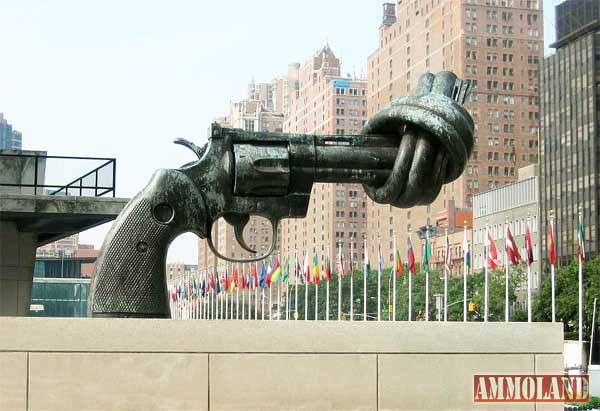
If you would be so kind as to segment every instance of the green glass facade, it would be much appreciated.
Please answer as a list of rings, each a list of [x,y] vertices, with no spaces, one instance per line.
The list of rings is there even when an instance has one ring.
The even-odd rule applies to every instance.
[[[33,283],[31,301],[32,309],[30,312],[30,316],[51,317],[85,317],[87,314],[87,303],[90,284],[90,279],[49,279],[35,278]]]
[[[35,264],[32,290],[30,315],[44,317],[85,317],[87,313],[87,303],[90,284],[90,279],[81,276],[81,266],[85,263],[90,263],[90,258],[38,258]]]

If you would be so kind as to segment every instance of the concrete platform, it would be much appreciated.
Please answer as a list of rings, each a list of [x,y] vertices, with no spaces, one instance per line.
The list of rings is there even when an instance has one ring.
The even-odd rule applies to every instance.
[[[480,323],[398,322],[208,321],[113,319],[66,319],[0,318],[0,410],[15,410],[349,410],[562,410],[562,404],[474,404],[473,399],[473,374],[562,374],[562,324],[540,323]]]
[[[12,222],[16,224],[19,231],[37,234],[37,243],[38,247],[65,237],[105,223],[114,219],[129,200],[125,198],[101,197],[71,197],[61,196],[4,194],[0,193],[0,222]]]
[[[29,311],[36,248],[43,245],[102,224],[115,219],[128,200],[123,198],[79,197],[73,197],[25,194],[12,194],[0,193],[0,315],[27,315]]]

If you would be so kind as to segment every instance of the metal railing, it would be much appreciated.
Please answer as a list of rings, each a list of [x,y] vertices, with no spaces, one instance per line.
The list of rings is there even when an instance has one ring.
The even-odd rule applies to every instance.
[[[31,174],[29,181],[7,182],[0,181],[0,187],[31,188],[34,194],[38,194],[38,188],[43,192],[39,194],[66,196],[70,195],[89,196],[99,197],[111,194],[115,198],[116,174],[116,158],[89,157],[69,156],[58,156],[12,153],[0,153],[0,164],[4,158],[25,160],[32,159],[33,163],[32,169],[28,172],[25,170],[20,171],[21,176]],[[48,159],[57,159],[61,161],[70,160],[78,160],[102,162],[99,166],[65,184],[45,184],[46,175],[45,171]],[[101,179],[110,181],[106,183],[100,182],[99,176],[105,172],[109,173],[107,178]]]

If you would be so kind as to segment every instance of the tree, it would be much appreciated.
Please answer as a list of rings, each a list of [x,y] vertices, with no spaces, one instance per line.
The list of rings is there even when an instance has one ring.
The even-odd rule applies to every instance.
[[[559,268],[556,273],[556,319],[564,324],[565,339],[578,339],[578,262],[574,259],[569,265]],[[592,319],[594,298],[600,298],[600,257],[584,262],[584,311],[583,338],[588,340],[591,330],[590,326]],[[545,275],[540,289],[535,299],[534,306],[534,321],[551,321],[551,280],[550,275]]]

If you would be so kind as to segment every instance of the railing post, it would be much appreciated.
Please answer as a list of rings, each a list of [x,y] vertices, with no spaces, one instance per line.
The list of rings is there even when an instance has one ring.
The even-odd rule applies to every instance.
[[[37,195],[38,175],[38,158],[37,154],[34,158],[34,195]]]
[[[112,187],[113,197],[117,196],[116,195],[116,159],[114,159],[112,160],[113,168],[113,180]]]
[[[95,193],[95,197],[98,197],[98,170],[96,170],[95,173],[95,188],[94,186]]]

